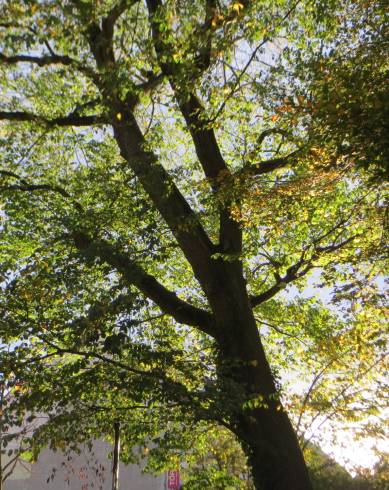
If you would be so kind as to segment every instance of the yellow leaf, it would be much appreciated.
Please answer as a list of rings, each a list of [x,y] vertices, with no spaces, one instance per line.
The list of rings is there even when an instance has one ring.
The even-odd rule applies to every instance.
[[[116,115],[116,117],[120,122],[122,119],[122,115],[119,111]]]
[[[239,2],[237,2],[233,4],[231,8],[239,14],[240,12],[244,7],[244,5]]]

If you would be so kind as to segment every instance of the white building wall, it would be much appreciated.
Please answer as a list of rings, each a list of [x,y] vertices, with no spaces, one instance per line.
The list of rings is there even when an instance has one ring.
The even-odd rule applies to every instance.
[[[112,460],[107,459],[112,447],[108,444],[97,440],[94,444],[91,452],[85,448],[79,455],[74,453],[69,456],[60,451],[54,452],[50,450],[43,450],[37,462],[31,466],[31,472],[17,471],[6,481],[4,490],[112,490]],[[120,464],[119,490],[165,490],[165,477],[161,476],[156,478],[149,475],[142,474],[141,469],[138,465],[126,465]]]

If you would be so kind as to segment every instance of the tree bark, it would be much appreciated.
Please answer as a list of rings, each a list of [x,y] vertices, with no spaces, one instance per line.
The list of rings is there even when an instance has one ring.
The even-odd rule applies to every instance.
[[[247,416],[242,416],[236,425],[236,432],[241,442],[251,468],[254,485],[257,490],[313,490],[306,466],[295,433],[286,413],[282,411],[277,413],[274,409],[258,409]]]
[[[219,326],[219,331],[225,332],[220,347],[218,372],[220,385],[226,390],[226,400],[233,398],[235,403],[230,410],[230,422],[233,430],[240,441],[248,459],[256,490],[312,490],[312,486],[295,431],[279,399],[278,390],[263,348],[249,299],[240,263],[224,263],[221,267],[224,277],[224,294],[213,300],[213,310]],[[234,390],[237,396],[230,396]]]

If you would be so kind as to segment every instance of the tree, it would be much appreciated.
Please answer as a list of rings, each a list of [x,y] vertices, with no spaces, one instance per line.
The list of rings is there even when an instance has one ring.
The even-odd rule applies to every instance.
[[[21,397],[27,410],[49,409],[51,420],[41,437],[55,439],[55,426],[72,427],[93,410],[88,430],[108,431],[107,409],[119,421],[120,406],[131,413],[134,434],[128,444],[147,432],[135,412],[140,409],[148,421],[147,433],[160,437],[163,420],[178,430],[202,420],[214,420],[236,434],[248,458],[256,489],[311,489],[311,483],[296,434],[286,409],[276,371],[284,369],[297,342],[295,335],[290,352],[282,357],[266,333],[291,313],[296,327],[319,316],[319,330],[305,329],[311,343],[306,353],[315,355],[315,348],[329,337],[354,336],[359,311],[349,311],[350,329],[346,320],[324,324],[325,314],[314,305],[286,304],[281,292],[292,283],[302,290],[313,269],[320,269],[324,283],[341,288],[338,295],[346,305],[357,295],[379,314],[382,304],[374,280],[382,271],[382,227],[385,217],[380,183],[368,184],[363,173],[345,173],[352,163],[352,152],[341,153],[314,129],[316,120],[297,108],[310,106],[304,92],[311,86],[298,75],[306,60],[298,61],[292,76],[285,46],[321,54],[326,61],[326,47],[336,49],[330,38],[348,23],[339,15],[348,5],[294,2],[207,1],[36,1],[5,2],[1,10],[2,130],[2,162],[0,172],[4,211],[3,286],[1,330],[3,340],[17,343],[12,353],[2,359],[3,368],[17,373],[26,383]],[[366,363],[361,376],[369,371],[367,357],[360,361],[358,349],[375,354],[374,367],[382,365],[381,319],[357,341],[356,363]],[[89,434],[69,432],[61,435],[75,443]],[[78,419],[68,407],[79,407]],[[311,389],[303,407],[309,409]],[[151,408],[160,409],[158,422]]]
[[[380,2],[372,2],[368,5],[358,2],[354,2],[345,8],[343,15],[352,21],[352,30],[346,23],[340,28],[335,46],[331,53],[324,58],[316,55],[310,62],[314,64],[314,69],[306,69],[302,77],[309,80],[311,108],[299,108],[306,112],[310,112],[315,119],[312,129],[312,136],[331,145],[339,157],[358,167],[368,169],[373,179],[388,179],[389,146],[387,143],[389,132],[388,120],[389,110],[385,80],[389,72],[385,53],[388,41],[384,9]]]

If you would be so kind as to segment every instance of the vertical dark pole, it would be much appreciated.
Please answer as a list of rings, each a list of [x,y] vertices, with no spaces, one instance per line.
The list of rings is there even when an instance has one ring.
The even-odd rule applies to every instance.
[[[112,484],[112,490],[119,490],[119,468],[120,446],[120,423],[115,421],[114,426],[114,449],[113,453]]]
[[[0,490],[3,490],[3,480],[2,463],[2,455],[1,451],[2,447],[2,442],[0,437]]]
[[[4,382],[4,386],[0,385],[0,490],[3,490],[3,460],[2,456],[3,442],[3,411],[5,384],[5,380]]]

